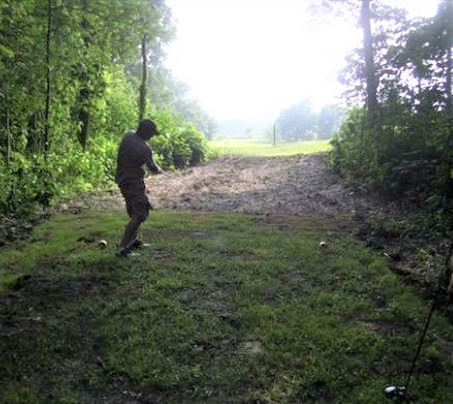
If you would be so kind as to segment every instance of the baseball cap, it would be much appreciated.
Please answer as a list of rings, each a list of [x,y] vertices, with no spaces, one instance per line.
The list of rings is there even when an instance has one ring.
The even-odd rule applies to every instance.
[[[153,120],[149,119],[143,119],[139,124],[137,131],[137,135],[138,134],[144,133],[149,134],[150,132],[155,135],[159,135],[160,133],[155,122]]]

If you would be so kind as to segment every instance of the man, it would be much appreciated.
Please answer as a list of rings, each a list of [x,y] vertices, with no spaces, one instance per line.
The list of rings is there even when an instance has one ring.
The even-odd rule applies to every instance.
[[[145,193],[144,176],[145,174],[144,165],[154,174],[162,173],[160,167],[154,162],[151,149],[146,142],[153,137],[159,134],[155,122],[148,119],[143,119],[139,124],[137,131],[128,131],[121,142],[118,151],[117,164],[116,181],[125,200],[127,212],[130,218],[125,228],[124,235],[120,243],[118,250],[117,255],[121,257],[126,257],[130,255],[133,249],[143,246],[145,244],[137,238],[138,230],[142,222],[146,220],[151,206]]]

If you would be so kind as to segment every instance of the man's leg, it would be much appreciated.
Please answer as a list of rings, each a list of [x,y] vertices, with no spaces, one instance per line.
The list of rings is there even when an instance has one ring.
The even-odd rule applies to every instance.
[[[129,215],[130,219],[125,228],[123,237],[120,243],[119,248],[118,255],[123,256],[127,256],[130,252],[136,242],[139,228],[142,222],[144,222],[148,216],[150,205],[145,193],[144,183],[137,183],[129,184],[121,190],[125,199],[127,211]]]
[[[119,247],[122,248],[130,248],[136,239],[137,238],[138,230],[142,222],[141,218],[136,217],[138,216],[133,216],[128,223],[125,228],[124,234]]]

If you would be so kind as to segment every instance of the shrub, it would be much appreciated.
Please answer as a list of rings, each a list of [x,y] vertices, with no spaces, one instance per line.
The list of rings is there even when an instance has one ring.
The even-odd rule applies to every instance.
[[[431,143],[426,140],[426,135],[419,125],[411,125],[410,122],[421,118],[415,114],[403,113],[398,122],[391,124],[385,110],[381,110],[381,117],[384,123],[388,120],[387,124],[383,125],[378,134],[367,128],[365,110],[361,108],[353,108],[348,114],[340,129],[331,142],[332,148],[329,154],[328,162],[331,167],[343,176],[370,189],[378,190],[391,197],[407,197],[416,202],[424,202],[429,201],[433,208],[440,205],[445,184],[445,168],[442,164],[444,149],[438,146],[445,143],[445,135],[442,131],[442,125],[432,124],[433,132],[430,136],[437,141]]]
[[[157,121],[159,129],[162,135],[152,139],[152,146],[155,153],[156,162],[165,169],[179,169],[184,168],[202,163],[206,161],[210,155],[210,151],[205,136],[190,123],[182,121],[180,117],[168,111],[160,111],[155,113],[153,117]]]
[[[344,176],[349,177],[353,180],[362,182],[369,186],[374,185],[379,182],[381,175],[377,167],[376,152],[373,146],[371,131],[366,128],[366,120],[365,111],[361,108],[353,108],[348,113],[339,131],[333,138],[331,142],[332,148],[329,154],[328,162],[330,166]]]
[[[2,160],[0,163],[0,186],[2,190],[0,198],[0,212],[13,216],[21,217],[30,215],[34,212],[39,204],[44,205],[48,205],[55,193],[55,189],[52,176],[50,172],[46,167],[43,160],[34,156],[28,159],[19,153],[15,153],[11,162],[8,166]]]

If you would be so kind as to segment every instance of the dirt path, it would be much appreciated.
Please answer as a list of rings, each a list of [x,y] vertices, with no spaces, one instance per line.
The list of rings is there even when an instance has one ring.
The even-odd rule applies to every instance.
[[[169,175],[151,176],[146,181],[149,197],[155,209],[171,209],[205,211],[221,211],[246,213],[299,214],[312,213],[331,214],[363,212],[370,212],[383,209],[366,194],[361,195],[349,186],[338,176],[330,172],[326,167],[324,154],[266,158],[262,157],[224,156],[213,160],[205,165],[184,170]],[[110,196],[104,198],[103,202],[113,207],[123,203],[121,196],[114,190]]]

